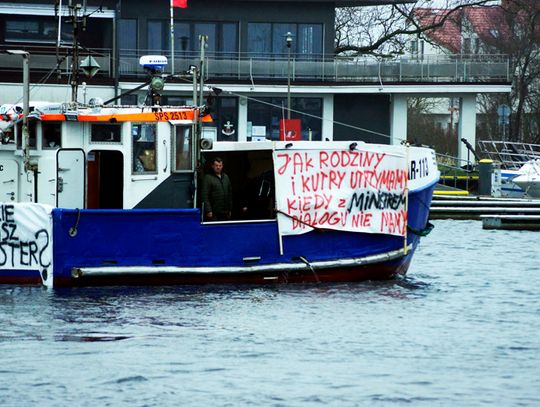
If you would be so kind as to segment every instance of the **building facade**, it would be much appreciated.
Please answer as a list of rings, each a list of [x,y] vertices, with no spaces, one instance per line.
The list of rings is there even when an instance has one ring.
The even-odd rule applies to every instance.
[[[95,97],[105,101],[118,97],[113,103],[142,104],[148,94],[140,85],[148,80],[148,75],[138,63],[142,55],[166,55],[169,62],[162,73],[168,74],[161,104],[192,104],[194,99],[193,85],[188,73],[192,66],[201,67],[200,35],[206,36],[201,77],[206,85],[203,100],[211,109],[215,122],[206,128],[206,134],[216,141],[245,141],[279,138],[279,120],[287,116],[290,99],[291,118],[300,120],[302,140],[358,140],[386,143],[398,143],[407,139],[407,98],[420,95],[452,97],[460,100],[462,135],[474,140],[476,94],[482,92],[509,92],[509,80],[506,60],[494,61],[488,65],[482,60],[454,61],[407,58],[395,60],[347,59],[334,55],[334,19],[336,7],[388,4],[399,0],[316,1],[206,1],[188,0],[188,7],[170,9],[168,0],[159,2],[88,0],[85,8],[78,9],[74,1],[27,1],[15,3],[0,1],[0,47],[3,51],[17,49],[30,53],[31,100],[64,102],[73,98],[72,88],[77,85],[77,102],[86,103]],[[20,103],[22,64],[19,56],[0,53],[1,86],[0,104]],[[87,78],[81,70],[72,68],[74,59],[87,68],[100,68],[94,76]],[[80,46],[73,47],[75,37]]]

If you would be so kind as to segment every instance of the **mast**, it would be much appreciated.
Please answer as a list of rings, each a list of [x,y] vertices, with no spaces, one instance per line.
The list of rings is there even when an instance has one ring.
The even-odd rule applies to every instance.
[[[83,12],[82,16],[80,15],[81,9],[86,9],[86,0],[84,0],[84,6],[76,0],[69,0],[68,5],[70,20],[73,26],[73,35],[72,58],[72,74],[70,83],[72,90],[72,97],[71,102],[76,105],[78,97],[79,67],[79,46],[78,41],[80,29],[85,30],[86,26],[86,17]]]

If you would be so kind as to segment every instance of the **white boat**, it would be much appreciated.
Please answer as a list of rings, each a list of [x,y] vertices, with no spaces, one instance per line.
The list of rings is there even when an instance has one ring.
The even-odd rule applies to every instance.
[[[526,163],[518,170],[516,175],[510,181],[522,188],[526,195],[530,197],[536,198],[540,198],[540,159],[534,159],[536,160],[531,160]]]

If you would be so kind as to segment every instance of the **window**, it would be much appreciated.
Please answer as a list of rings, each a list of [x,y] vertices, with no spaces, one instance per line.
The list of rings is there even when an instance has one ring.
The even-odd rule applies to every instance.
[[[187,126],[174,126],[174,140],[175,138],[174,151],[175,162],[174,169],[176,171],[193,171],[192,138],[192,128]]]
[[[161,20],[149,20],[147,24],[147,48],[158,54],[162,52],[167,51],[169,47],[169,37],[166,35],[167,33],[165,21]]]
[[[413,57],[414,55],[414,57],[418,56],[418,39],[416,39],[410,41],[410,51]]]
[[[248,23],[248,37],[247,50],[250,55],[255,56],[263,56],[271,54],[272,47],[271,34],[272,28],[271,24],[267,23]]]
[[[323,51],[322,46],[322,25],[318,24],[298,24],[298,39],[297,43],[296,52],[301,55],[307,56],[308,55],[317,57],[318,56],[322,56]]]
[[[464,38],[463,41],[463,45],[462,54],[467,55],[471,54],[471,38]]]
[[[54,43],[57,41],[58,25],[56,20],[52,17],[23,17],[11,17],[5,21],[5,42],[25,42]],[[64,22],[62,25],[62,32],[61,39],[64,41],[72,37],[71,30],[71,26]]]
[[[253,101],[248,101],[248,121],[251,122],[252,130],[256,126],[256,131],[264,129],[266,139],[279,140],[279,125],[280,119],[284,118],[287,102],[286,98],[260,98],[261,101],[267,103],[260,103]],[[322,140],[322,121],[320,118],[322,115],[322,98],[291,98],[292,109],[306,113],[315,117],[305,115],[292,112],[291,119],[301,119],[301,128],[302,140]],[[252,134],[248,134],[248,137],[252,136],[253,130]]]
[[[90,142],[106,142],[121,143],[121,124],[91,124],[91,133]]]
[[[131,105],[133,106],[138,105],[138,99],[137,95],[133,94],[129,94],[127,95],[122,95],[120,99],[121,101],[121,105]]]
[[[293,42],[291,46],[291,52],[294,53],[295,57],[304,59],[309,58],[321,58],[323,50],[323,39],[322,24],[269,23],[248,23],[247,34],[248,37],[247,48],[248,53],[252,56],[266,56],[271,54],[275,56],[284,56],[288,54],[288,50],[285,39],[288,31],[293,35]]]
[[[118,23],[118,45],[120,50],[125,51],[133,51],[137,50],[137,19],[120,19]]]
[[[33,120],[29,120],[27,124],[28,128],[29,140],[29,148],[35,149],[36,147],[36,122]],[[22,149],[22,140],[23,136],[22,121],[17,124],[17,147],[18,149]]]
[[[61,122],[42,122],[42,149],[56,149],[61,148]]]
[[[208,38],[205,52],[207,56],[218,56],[224,53],[236,53],[238,50],[238,28],[236,23],[204,22],[174,22],[174,48],[177,55],[185,57],[194,56],[198,56],[200,47],[199,35],[206,35]],[[168,20],[149,20],[147,27],[147,48],[157,52],[165,52],[170,50],[170,24]]]
[[[157,128],[155,124],[149,124],[145,123],[137,124],[132,124],[132,133],[133,169],[133,173],[137,174],[152,173],[156,173],[156,140]]]

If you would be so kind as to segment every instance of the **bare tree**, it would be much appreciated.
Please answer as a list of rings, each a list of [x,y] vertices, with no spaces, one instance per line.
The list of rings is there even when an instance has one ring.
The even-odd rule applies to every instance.
[[[511,105],[513,109],[511,124],[511,139],[515,141],[539,141],[538,128],[525,123],[527,116],[531,117],[538,116],[540,107],[538,101],[540,95],[540,2],[533,0],[506,0],[502,4],[509,32],[508,41],[501,41],[498,46],[501,51],[509,55],[514,75],[511,97]],[[535,132],[527,134],[526,130]]]
[[[446,21],[455,17],[464,7],[489,5],[494,4],[493,0],[441,0],[437,3],[437,7],[448,11],[443,16],[436,16],[427,24],[420,25],[413,13],[414,9],[433,8],[435,3],[431,0],[420,0],[415,3],[398,4],[383,6],[361,7],[345,7],[336,9],[336,38],[335,51],[336,55],[356,56],[369,54],[379,56],[395,55],[403,53],[408,39],[413,35],[417,36],[425,32],[442,27]]]

